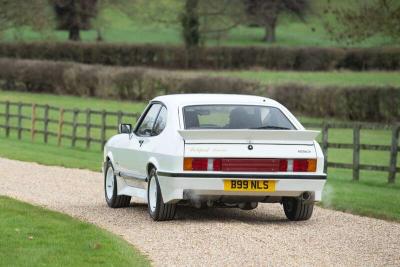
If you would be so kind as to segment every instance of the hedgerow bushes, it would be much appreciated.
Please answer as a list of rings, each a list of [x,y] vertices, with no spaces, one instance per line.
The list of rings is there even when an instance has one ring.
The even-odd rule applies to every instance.
[[[400,121],[400,88],[390,87],[345,87],[329,86],[321,88],[310,87],[302,85],[288,84],[265,89],[264,95],[270,96],[277,101],[282,103],[291,110],[297,111],[303,114],[320,117],[335,117],[349,120],[387,122]]]
[[[131,100],[137,101],[150,99],[160,94],[183,93],[211,92],[230,93],[245,93],[250,94],[258,91],[259,84],[235,78],[211,77],[200,75],[190,74],[174,71],[167,71],[138,67],[115,67],[51,61],[0,59],[0,80],[4,82],[3,89],[35,92],[45,92],[59,94],[65,94],[91,96]]]
[[[339,87],[329,87],[319,88],[290,84],[274,86],[263,86],[256,82],[226,77],[213,77],[195,74],[188,74],[176,71],[167,71],[138,67],[117,67],[48,61],[28,60],[0,59],[0,76],[1,88],[12,90],[35,92],[45,92],[59,94],[66,94],[139,101],[148,100],[158,95],[176,93],[231,93],[263,95],[279,101],[291,110],[307,115],[322,117],[329,116],[352,120],[383,121],[394,121],[400,118],[400,88],[384,87],[351,87],[347,88]]]
[[[74,43],[70,42],[58,43],[35,42],[33,43],[0,43],[0,57],[31,59],[40,59],[62,61],[70,61],[89,64],[96,64],[130,66],[140,66],[170,69],[238,69],[261,68],[280,70],[303,70],[314,71],[340,69],[363,70],[379,69],[384,70],[400,70],[400,48],[328,48],[308,47],[304,48],[288,47],[212,47],[189,51],[183,47],[173,46],[94,43]]]

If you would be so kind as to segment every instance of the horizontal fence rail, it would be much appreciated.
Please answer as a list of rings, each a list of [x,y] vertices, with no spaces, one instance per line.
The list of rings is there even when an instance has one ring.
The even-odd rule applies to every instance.
[[[34,104],[18,102],[0,101],[0,118],[3,117],[0,121],[0,128],[4,128],[5,136],[9,137],[12,131],[16,132],[17,139],[21,140],[24,132],[29,133],[32,142],[36,140],[39,133],[42,137],[44,143],[49,143],[49,137],[55,138],[57,145],[61,146],[64,140],[69,140],[71,147],[76,147],[77,142],[83,142],[86,149],[90,149],[93,143],[99,144],[102,150],[107,139],[108,133],[116,133],[118,125],[122,122],[135,123],[141,114],[122,111],[115,111],[84,109],[75,109],[58,107],[40,104]],[[325,156],[324,171],[328,172],[328,167],[344,169],[351,169],[353,173],[353,180],[358,181],[360,176],[360,170],[388,172],[388,183],[394,183],[396,178],[396,173],[400,172],[400,168],[397,165],[397,157],[400,150],[399,141],[400,124],[387,125],[375,123],[305,123],[304,126],[308,128],[313,128],[322,129],[321,147]],[[382,130],[391,131],[391,145],[366,144],[362,144],[360,140],[360,134],[361,130]],[[389,166],[368,165],[360,163],[360,152],[365,150],[376,151],[385,151],[390,153]],[[328,149],[351,149],[353,154],[352,163],[341,163],[328,161]],[[352,143],[337,143],[328,141],[329,129],[351,129],[353,137]]]

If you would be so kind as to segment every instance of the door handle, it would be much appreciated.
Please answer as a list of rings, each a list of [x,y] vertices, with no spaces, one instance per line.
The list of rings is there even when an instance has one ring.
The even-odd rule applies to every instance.
[[[140,148],[144,142],[144,140],[139,140]]]

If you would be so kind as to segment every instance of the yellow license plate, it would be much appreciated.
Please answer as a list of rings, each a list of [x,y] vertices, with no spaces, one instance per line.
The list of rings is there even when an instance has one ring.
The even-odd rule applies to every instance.
[[[272,180],[224,180],[224,190],[227,191],[248,192],[273,192],[275,191],[275,187],[276,181]]]

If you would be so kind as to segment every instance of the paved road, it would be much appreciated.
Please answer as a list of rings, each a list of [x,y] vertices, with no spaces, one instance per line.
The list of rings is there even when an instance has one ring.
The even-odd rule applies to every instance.
[[[103,196],[103,179],[101,174],[92,171],[45,166],[0,158],[0,195],[6,195],[62,212],[95,224],[121,236],[149,256],[155,266],[259,266],[304,265],[324,266],[328,265],[365,266],[400,266],[400,224],[318,208],[311,219],[305,222],[288,222],[279,204],[264,204],[252,211],[244,211],[236,209],[219,209],[197,210],[185,207],[178,210],[176,220],[167,222],[153,222],[148,216],[145,204],[133,202],[132,207],[121,209],[111,209],[106,206]]]

